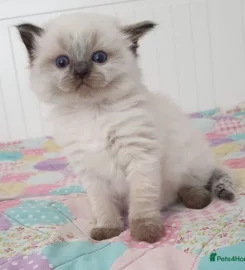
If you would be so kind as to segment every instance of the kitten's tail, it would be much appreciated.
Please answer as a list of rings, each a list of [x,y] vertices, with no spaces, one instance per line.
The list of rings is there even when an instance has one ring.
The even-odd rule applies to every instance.
[[[234,200],[235,196],[235,190],[232,176],[231,175],[226,168],[222,167],[219,167],[214,170],[212,175],[208,184],[208,189],[211,190],[214,195],[215,196],[220,199],[230,201]]]

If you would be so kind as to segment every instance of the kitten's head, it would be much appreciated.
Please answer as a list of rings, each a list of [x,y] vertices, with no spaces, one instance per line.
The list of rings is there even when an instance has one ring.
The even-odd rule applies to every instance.
[[[139,38],[155,26],[153,22],[147,21],[127,26],[121,26],[115,18],[105,16],[86,13],[63,15],[51,21],[42,28],[31,24],[21,24],[17,26],[23,42],[27,49],[30,62],[32,88],[42,100],[53,103],[66,102],[80,98],[94,97],[108,94],[108,92],[116,91],[118,84],[138,80],[139,76],[139,72],[136,59]]]

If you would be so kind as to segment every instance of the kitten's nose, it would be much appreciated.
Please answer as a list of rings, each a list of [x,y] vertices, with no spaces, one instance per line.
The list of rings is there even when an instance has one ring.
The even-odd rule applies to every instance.
[[[79,61],[74,64],[74,73],[75,77],[83,79],[85,75],[87,75],[89,73],[90,69],[89,64],[85,61]]]

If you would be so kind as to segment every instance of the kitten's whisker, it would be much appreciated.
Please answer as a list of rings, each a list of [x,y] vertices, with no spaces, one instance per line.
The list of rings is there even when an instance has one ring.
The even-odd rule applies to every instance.
[[[78,91],[81,86],[82,86],[83,82],[79,83],[78,85],[75,89],[75,91]]]

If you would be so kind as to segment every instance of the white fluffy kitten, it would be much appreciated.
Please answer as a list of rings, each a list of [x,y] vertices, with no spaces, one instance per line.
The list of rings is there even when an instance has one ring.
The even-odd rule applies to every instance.
[[[218,169],[208,146],[201,136],[192,126],[188,118],[167,98],[149,92],[142,83],[137,62],[137,54],[138,40],[156,25],[152,22],[147,21],[128,26],[122,26],[112,17],[84,13],[64,15],[48,23],[42,28],[29,24],[20,24],[18,29],[29,54],[30,62],[32,88],[41,100],[54,104],[54,109],[50,116],[53,122],[56,140],[64,149],[88,194],[96,224],[91,233],[92,238],[99,240],[116,236],[123,230],[122,212],[129,209],[129,224],[132,236],[139,241],[155,242],[162,236],[163,231],[160,211],[179,197],[188,208],[202,208],[209,204],[213,194],[223,199],[232,200],[234,196],[231,178],[223,169]]]

